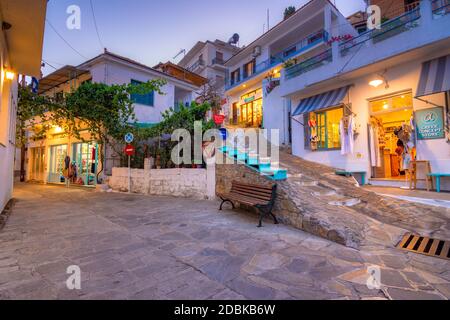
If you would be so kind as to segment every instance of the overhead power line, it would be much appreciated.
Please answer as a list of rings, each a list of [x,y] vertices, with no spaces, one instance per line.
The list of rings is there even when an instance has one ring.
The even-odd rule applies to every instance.
[[[69,43],[57,30],[51,23],[47,18],[46,21],[48,24],[59,37],[75,52],[83,58],[87,60],[88,58],[82,54]]]
[[[90,4],[93,17],[94,24],[96,32],[98,39],[100,45],[102,50],[105,48],[101,39],[97,23],[95,14],[92,0],[90,0]]]

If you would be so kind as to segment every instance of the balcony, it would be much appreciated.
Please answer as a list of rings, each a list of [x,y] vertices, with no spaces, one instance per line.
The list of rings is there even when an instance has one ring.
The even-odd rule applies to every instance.
[[[192,66],[191,66],[186,70],[188,70],[192,72],[195,72],[197,69],[205,66],[205,61],[202,59],[197,60]]]
[[[445,15],[450,13],[450,0],[433,0],[432,3],[432,8],[433,16],[434,18],[438,18]]]
[[[410,30],[418,25],[418,21],[421,17],[420,12],[420,8],[417,4],[411,11],[407,12],[396,18],[390,20],[382,24],[380,29],[369,30],[363,33],[356,37],[344,42],[340,44],[340,52],[342,56],[346,56],[354,48],[370,40],[374,43],[380,42],[399,34]]]
[[[329,38],[328,34],[324,29],[309,35],[297,43],[276,54],[271,56],[270,58],[259,63],[255,65],[254,69],[252,74],[248,75],[241,73],[241,77],[239,79],[235,79],[235,81],[230,81],[229,77],[227,74],[226,87],[227,90],[232,88],[237,85],[257,76],[275,67],[280,65],[286,61],[299,55],[304,53],[310,49],[318,45],[323,43],[327,43]]]
[[[331,48],[325,51],[300,63],[294,65],[285,69],[285,76],[286,80],[288,80],[301,75],[302,74],[308,72],[321,66],[332,61],[332,53]]]
[[[212,59],[212,65],[216,65],[223,66],[225,62],[222,58],[216,58],[218,57]]]

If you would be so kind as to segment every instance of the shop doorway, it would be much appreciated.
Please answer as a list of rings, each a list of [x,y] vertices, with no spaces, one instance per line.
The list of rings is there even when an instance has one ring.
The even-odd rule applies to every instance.
[[[98,161],[99,153],[98,144],[93,142],[87,143],[75,143],[71,145],[71,171],[70,178],[72,184],[76,184],[82,186],[95,186],[97,183],[97,179]]]
[[[232,111],[233,119],[233,123],[234,125],[238,124],[238,107],[237,103],[233,103]]]
[[[414,128],[412,128],[413,110],[413,99],[411,91],[403,93],[376,99],[370,101],[369,138],[370,157],[372,169],[371,175],[372,179],[405,181],[407,178],[407,171],[411,162],[415,159],[416,154]]]
[[[44,180],[45,166],[45,147],[34,147],[36,148],[31,148],[31,163],[29,179],[33,181],[43,182]]]
[[[239,124],[244,127],[258,128],[262,126],[262,103],[263,105],[262,96],[262,88],[257,90],[249,93],[241,97],[240,110]]]
[[[68,154],[68,145],[56,145],[50,147],[49,166],[48,183],[53,183],[62,184],[66,182],[64,174],[65,166],[65,159]]]

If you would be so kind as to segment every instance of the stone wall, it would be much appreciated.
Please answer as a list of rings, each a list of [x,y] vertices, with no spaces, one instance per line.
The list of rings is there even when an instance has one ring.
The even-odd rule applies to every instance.
[[[268,179],[256,172],[248,168],[244,165],[238,164],[233,165],[225,164],[218,164],[216,167],[216,192],[221,193],[230,192],[232,181],[236,181],[244,183],[269,185],[277,183],[277,195],[274,207],[273,212],[282,223],[291,225],[300,229],[303,229],[303,224],[301,212],[300,210],[288,196],[283,187],[284,181],[279,181],[275,182]]]
[[[131,192],[143,194],[165,196],[186,197],[200,199],[214,199],[214,185],[211,187],[208,182],[208,175],[214,174],[213,170],[201,169],[190,169],[181,168],[177,169],[153,169],[149,170],[139,169],[131,169]],[[113,168],[111,176],[108,183],[113,190],[124,192],[128,192],[128,168]]]

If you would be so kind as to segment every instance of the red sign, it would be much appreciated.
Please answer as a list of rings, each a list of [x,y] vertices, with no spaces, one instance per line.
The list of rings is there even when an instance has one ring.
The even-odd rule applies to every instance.
[[[225,120],[225,116],[223,115],[214,115],[214,120],[215,124],[219,125],[223,124],[224,120]]]
[[[127,156],[131,156],[135,154],[135,150],[134,146],[129,144],[129,145],[126,146],[124,150],[124,151]]]

